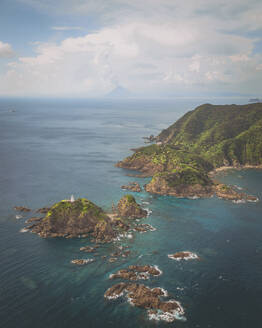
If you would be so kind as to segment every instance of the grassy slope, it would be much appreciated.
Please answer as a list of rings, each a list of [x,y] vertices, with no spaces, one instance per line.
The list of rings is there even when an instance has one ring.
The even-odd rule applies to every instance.
[[[181,177],[180,182],[192,183],[192,184],[205,181],[210,181],[206,178],[208,172],[214,168],[225,165],[258,165],[262,164],[262,103],[239,105],[224,105],[224,106],[205,104],[198,107],[194,110],[187,113],[168,128],[160,133],[156,140],[163,142],[161,146],[155,144],[145,147],[139,148],[135,153],[124,160],[120,166],[124,167],[133,166],[139,161],[157,167],[157,172],[172,173],[178,173],[177,178]]]

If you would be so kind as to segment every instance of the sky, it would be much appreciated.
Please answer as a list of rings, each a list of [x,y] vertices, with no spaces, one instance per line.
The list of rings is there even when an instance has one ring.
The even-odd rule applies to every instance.
[[[262,96],[262,0],[254,0],[135,0],[0,0],[0,96],[37,97],[104,97],[116,89],[120,90],[125,89],[125,94],[140,97],[165,97],[214,95],[218,96],[243,95]]]

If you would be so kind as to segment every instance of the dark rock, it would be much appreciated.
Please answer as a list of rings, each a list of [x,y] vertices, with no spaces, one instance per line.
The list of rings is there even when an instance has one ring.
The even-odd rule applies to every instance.
[[[133,281],[141,279],[145,280],[150,278],[150,275],[155,276],[159,276],[162,272],[156,267],[151,266],[147,265],[143,266],[135,265],[131,265],[126,269],[122,269],[117,272],[118,273],[112,274],[110,275],[110,279],[115,279],[119,278]]]
[[[147,216],[147,211],[141,208],[142,207],[138,204],[137,204],[135,199],[132,195],[126,194],[128,195],[123,196],[119,202],[117,206],[118,210],[118,213],[120,217],[137,218],[142,218]]]
[[[88,252],[86,253],[91,253],[95,251],[95,248],[90,246],[84,246],[86,247],[82,247],[81,246],[80,251]]]
[[[129,191],[136,192],[141,192],[141,188],[139,184],[136,182],[131,182],[127,185],[125,185],[121,186],[122,189],[131,190]]]
[[[14,208],[16,211],[25,212],[30,212],[31,210],[31,209],[21,206],[14,206]]]
[[[44,207],[42,208],[41,208],[37,210],[36,209],[36,213],[40,213],[45,214],[50,210],[50,208]]]
[[[94,262],[94,259],[74,259],[76,260],[72,260],[71,263],[74,264],[79,265],[83,265],[88,264]]]
[[[42,218],[36,217],[31,217],[33,218],[29,218],[25,223],[28,223],[26,224],[34,222],[38,222],[42,220]]]

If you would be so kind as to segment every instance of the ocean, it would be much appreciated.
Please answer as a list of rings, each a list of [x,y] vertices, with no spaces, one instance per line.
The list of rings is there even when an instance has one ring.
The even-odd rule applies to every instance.
[[[157,230],[142,234],[134,232],[132,238],[124,239],[119,243],[130,247],[131,255],[112,263],[100,258],[115,251],[114,244],[104,246],[98,249],[99,256],[87,255],[96,261],[82,267],[70,263],[71,259],[84,257],[79,248],[90,243],[85,239],[42,239],[35,234],[19,232],[25,225],[25,220],[35,215],[22,213],[23,218],[17,219],[13,206],[26,206],[35,209],[53,204],[71,196],[88,198],[108,211],[126,192],[120,186],[134,180],[142,185],[149,180],[127,177],[128,171],[113,166],[117,161],[132,153],[130,149],[145,145],[142,137],[157,134],[188,111],[203,103],[225,104],[229,103],[244,104],[247,99],[189,99],[181,99],[153,100],[82,100],[0,99],[0,328],[38,328],[127,327],[230,328],[260,327],[262,306],[262,203],[235,203],[216,198],[188,200],[165,196],[155,196],[145,193],[133,193],[139,203],[150,211],[149,217],[140,221],[152,225]],[[171,323],[149,320],[146,311],[132,306],[123,299],[112,301],[106,300],[103,295],[107,288],[119,281],[109,281],[109,275],[131,264],[145,264],[156,265],[164,272],[159,276],[143,282],[148,286],[162,287],[184,307],[186,320]],[[237,186],[262,199],[262,170],[231,170],[219,173],[217,179]],[[186,250],[197,253],[202,260],[178,262],[167,258],[168,254]]]

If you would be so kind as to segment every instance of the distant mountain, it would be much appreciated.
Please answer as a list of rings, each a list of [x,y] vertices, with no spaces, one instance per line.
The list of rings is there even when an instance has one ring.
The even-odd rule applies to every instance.
[[[123,87],[119,86],[118,86],[109,93],[104,96],[107,98],[128,98],[133,97],[133,94],[127,89]]]

